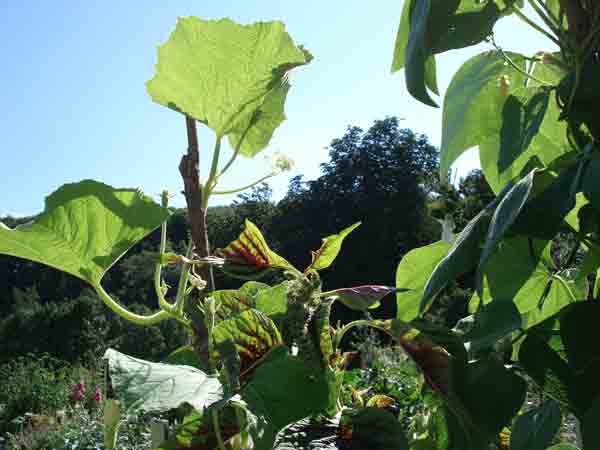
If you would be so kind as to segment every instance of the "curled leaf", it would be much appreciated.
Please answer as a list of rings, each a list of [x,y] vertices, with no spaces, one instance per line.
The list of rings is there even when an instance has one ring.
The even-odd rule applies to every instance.
[[[369,309],[373,309],[379,307],[382,298],[391,293],[408,291],[410,289],[400,289],[391,287],[375,285],[365,285],[356,287],[336,289],[322,294],[322,297],[339,301],[351,309],[359,311],[365,311]]]

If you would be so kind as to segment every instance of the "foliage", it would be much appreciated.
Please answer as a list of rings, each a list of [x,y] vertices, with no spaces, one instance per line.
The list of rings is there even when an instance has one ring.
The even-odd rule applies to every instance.
[[[240,155],[250,157],[263,149],[283,119],[289,70],[310,62],[313,56],[292,41],[280,21],[238,25],[230,20],[208,21],[192,17],[180,19],[168,41],[159,48],[157,72],[146,87],[155,101],[185,115],[189,147],[181,162],[192,239],[182,248],[167,248],[168,192],[159,206],[137,191],[86,181],[64,186],[48,197],[45,211],[30,224],[11,229],[0,223],[0,252],[53,266],[85,281],[108,307],[125,320],[146,327],[171,318],[189,329],[193,343],[164,364],[146,362],[109,350],[107,355],[113,392],[130,409],[163,411],[187,403],[192,409],[162,449],[272,449],[281,430],[306,418],[316,422],[342,415],[331,436],[337,448],[422,448],[476,450],[524,446],[543,449],[550,445],[559,421],[557,404],[580,420],[585,449],[597,448],[599,352],[596,344],[598,248],[598,127],[596,117],[600,6],[593,2],[529,0],[543,26],[529,19],[521,1],[504,0],[439,2],[431,0],[406,0],[394,55],[393,70],[405,69],[407,90],[420,101],[435,106],[429,91],[436,93],[435,55],[488,40],[496,49],[468,60],[455,75],[445,95],[440,169],[443,180],[451,164],[468,148],[478,145],[485,179],[495,194],[478,212],[463,213],[466,224],[456,237],[445,234],[446,241],[407,251],[428,242],[427,204],[457,199],[451,188],[431,180],[438,163],[434,150],[424,138],[398,128],[396,119],[379,120],[366,134],[354,127],[331,145],[331,162],[322,166],[323,176],[304,187],[298,178],[281,207],[300,218],[287,227],[273,226],[274,241],[283,245],[282,235],[294,235],[291,256],[303,249],[305,258],[285,259],[286,245],[272,246],[257,226],[247,218],[239,236],[211,255],[205,217],[210,195],[240,192],[291,166],[288,160],[249,186],[232,190],[218,189],[219,180]],[[343,408],[341,396],[349,354],[340,346],[345,335],[359,326],[378,329],[399,345],[421,373],[430,397],[426,431],[407,437],[389,407],[394,397],[379,392],[358,408]],[[135,312],[107,292],[101,282],[123,253],[160,225],[159,252],[145,255],[154,269],[153,286],[159,311]],[[493,36],[493,24],[511,14],[557,43],[561,53],[543,53],[530,57],[500,49]],[[469,275],[476,289],[469,305],[471,315],[452,328],[427,316],[436,302]],[[344,325],[331,326],[333,303],[347,304],[361,314],[396,290],[399,311],[394,319],[376,320],[368,316]],[[197,121],[216,134],[209,177],[201,183],[198,173]],[[530,379],[550,399],[535,411],[521,411]],[[214,291],[212,269],[249,281],[237,290]],[[552,240],[569,231],[574,242],[566,257],[554,258]],[[226,135],[233,149],[231,160],[220,167],[221,144]],[[397,288],[390,287],[391,262],[400,254],[406,256],[397,271]],[[323,292],[320,270],[334,270],[339,279],[327,277],[334,290]],[[331,221],[315,213],[335,208],[344,212]],[[274,272],[279,280],[271,287],[254,281]],[[172,364],[188,352],[199,367]],[[447,229],[453,213],[451,201],[440,217]],[[169,266],[179,278],[176,290],[167,284]],[[359,248],[350,264],[345,249]],[[582,248],[586,253],[581,264],[577,256]],[[362,219],[363,225],[346,238]]]

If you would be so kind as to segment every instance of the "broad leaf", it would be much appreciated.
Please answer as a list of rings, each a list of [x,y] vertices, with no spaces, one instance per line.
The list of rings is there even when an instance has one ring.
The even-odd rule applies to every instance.
[[[193,347],[188,345],[189,346],[183,346],[174,351],[167,356],[162,362],[168,364],[182,366],[190,366],[202,370],[207,370],[206,364],[202,360],[197,353]]]
[[[561,412],[559,404],[552,400],[548,400],[538,407],[518,416],[512,429],[510,443],[510,450],[546,450],[547,446],[551,443],[558,432],[561,425]]]
[[[271,250],[258,228],[250,221],[246,219],[245,224],[245,228],[237,240],[233,241],[225,249],[216,249],[215,255],[225,258],[225,263],[222,268],[223,271],[232,276],[244,279],[261,277],[270,269],[274,269],[285,270],[294,268],[291,264]]]
[[[490,348],[501,339],[522,326],[522,320],[518,310],[513,302],[494,301],[487,305],[481,308],[474,317],[473,327],[464,335],[465,345],[468,351],[476,352],[482,349]]]
[[[439,263],[430,276],[424,289],[423,296],[421,300],[420,307],[421,312],[425,311],[430,305],[434,298],[447,284],[458,276],[476,267],[478,261],[480,257],[481,247],[491,219],[490,211],[486,208],[470,221],[452,245],[448,253]]]
[[[408,441],[396,417],[388,411],[373,407],[369,407],[359,410],[345,410],[342,415],[339,427],[339,434],[344,443],[344,448],[351,450],[409,450],[409,446]]]
[[[239,153],[252,157],[267,145],[274,131],[284,119],[283,107],[289,86],[285,74],[292,68],[306,64],[311,58],[307,52],[294,44],[281,22],[260,22],[248,25],[239,25],[228,19],[215,20],[205,20],[195,17],[179,18],[175,29],[166,43],[159,47],[155,77],[147,83],[147,90],[155,102],[176,110],[208,125],[220,137],[228,135],[234,148],[245,134]]]
[[[189,404],[199,411],[223,398],[223,389],[218,379],[192,367],[150,362],[128,356],[113,349],[108,349],[103,357],[108,360],[108,369],[111,383],[115,396],[128,411],[164,412],[176,408],[185,403]]]
[[[600,334],[597,327],[598,323],[597,321],[600,316],[600,303],[596,301],[586,301],[572,305],[561,318],[560,322],[561,328],[561,337],[563,342],[570,366],[574,372],[581,373],[591,366],[595,363],[600,362],[600,348],[598,344],[598,338]]]
[[[275,321],[275,323],[280,323],[285,319],[285,315],[288,307],[287,303],[288,299],[287,297],[288,287],[287,283],[284,282],[269,288],[261,290],[255,297],[255,308],[261,311]]]
[[[75,276],[93,285],[98,285],[106,272],[126,251],[160,225],[169,215],[168,210],[157,204],[137,190],[131,189],[116,189],[105,184],[89,180],[65,185],[46,198],[45,209],[32,223],[20,226],[13,230],[0,223],[0,253],[39,262]]]
[[[547,164],[568,151],[570,147],[566,138],[566,125],[558,120],[560,112],[553,93],[531,81],[527,81],[523,74],[504,62],[504,57],[499,52],[487,52],[469,59],[454,76],[446,93],[444,103],[440,171],[444,178],[452,163],[464,152],[470,148],[479,146],[481,163],[488,183],[498,193],[507,182],[519,176],[532,157],[536,156],[541,164]],[[550,82],[558,82],[560,75],[556,75],[544,64],[537,62],[533,74]],[[514,53],[506,53],[513,63],[523,71],[527,70],[524,57]]]
[[[337,234],[329,236],[323,239],[321,247],[316,252],[312,252],[312,260],[311,264],[306,270],[321,270],[330,266],[334,261],[340,252],[342,243],[347,236],[349,234],[361,224],[361,222],[357,222],[343,230]]]
[[[247,403],[250,410],[258,417],[258,421],[250,430],[255,442],[255,450],[271,450],[277,432],[289,424],[308,416],[313,415],[327,408],[329,399],[328,385],[322,373],[308,366],[299,358],[288,354],[286,347],[281,347],[256,368],[249,383],[243,388],[241,396]]]
[[[396,286],[399,290],[397,294],[397,319],[408,322],[416,318],[419,313],[419,305],[423,294],[423,290],[431,274],[440,261],[446,256],[451,246],[450,244],[444,241],[440,241],[429,245],[412,250],[405,255],[398,266],[396,274]]]
[[[413,96],[424,103],[433,106],[437,106],[427,93],[426,85],[435,92],[437,87],[435,80],[435,54],[476,44],[489,36],[495,23],[502,15],[510,12],[510,7],[515,1],[497,1],[479,2],[475,0],[405,0],[400,27],[396,39],[392,72],[405,68],[407,89]]]
[[[351,288],[342,288],[326,292],[321,296],[340,302],[349,308],[358,311],[365,311],[379,307],[381,299],[389,294],[399,291],[399,289],[385,286],[369,285],[364,285]]]
[[[556,272],[550,254],[550,243],[534,240],[530,241],[526,238],[511,238],[503,241],[496,252],[489,260],[483,270],[483,297],[484,305],[492,301],[502,301],[513,302],[523,316],[523,328],[527,329],[555,314],[568,304],[586,299],[587,284],[579,279],[571,279],[567,277],[568,273]],[[475,296],[472,307],[480,300]]]
[[[583,193],[585,196],[596,210],[600,210],[600,180],[598,176],[600,173],[600,157],[595,155],[589,162],[585,170],[582,182]]]
[[[282,339],[279,331],[273,321],[264,314],[257,310],[253,309],[248,309],[233,317],[222,321],[213,329],[213,338],[217,346],[227,340],[232,341],[241,359],[242,367],[242,371],[246,370],[252,366],[252,364],[265,355],[268,351],[282,343]]]

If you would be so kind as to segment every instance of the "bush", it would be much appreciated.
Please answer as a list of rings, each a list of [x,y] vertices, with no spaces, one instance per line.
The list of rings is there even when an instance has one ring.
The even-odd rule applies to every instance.
[[[0,378],[2,382],[0,389],[0,404],[4,405],[0,422],[0,429],[5,428],[10,421],[26,413],[43,414],[51,414],[66,407],[69,402],[72,383],[72,370],[69,364],[54,358],[46,354],[42,355],[28,355],[19,357],[0,366]]]

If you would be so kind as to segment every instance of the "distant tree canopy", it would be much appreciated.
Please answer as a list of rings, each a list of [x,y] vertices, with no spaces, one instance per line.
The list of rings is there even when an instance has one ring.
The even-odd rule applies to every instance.
[[[322,173],[316,180],[306,181],[300,176],[291,180],[287,194],[280,202],[274,203],[269,185],[262,184],[241,195],[230,205],[209,208],[207,219],[212,249],[225,246],[239,235],[247,217],[260,228],[273,249],[302,269],[310,262],[310,251],[319,248],[322,239],[358,221],[363,224],[346,239],[341,253],[333,266],[322,273],[325,290],[370,283],[394,286],[396,267],[402,256],[413,248],[439,239],[440,226],[434,218],[442,209],[456,216],[457,224],[475,215],[493,196],[480,172],[474,172],[461,181],[458,187],[438,184],[438,152],[424,136],[399,127],[398,118],[377,120],[366,132],[357,127],[349,127],[341,138],[333,140],[329,148],[329,160],[321,165]],[[150,359],[160,359],[184,340],[184,332],[177,323],[170,321],[142,330],[115,317],[80,280],[42,265],[0,255],[0,361],[27,352],[46,352],[70,361],[97,356],[109,344],[133,355]],[[152,283],[155,255],[161,237],[157,230],[136,246],[110,270],[103,283],[106,289],[123,303],[140,311],[155,309],[157,302]],[[168,227],[168,248],[178,252],[185,251],[188,234],[186,210],[173,210]],[[242,283],[215,271],[217,288],[234,288]],[[176,287],[176,268],[168,267],[164,270],[166,283]],[[395,301],[390,297],[379,313],[387,316],[394,312]],[[335,318],[344,321],[352,317],[346,308],[337,308]],[[11,227],[32,219],[5,218],[0,220]],[[455,309],[453,316],[460,315],[461,308]]]

